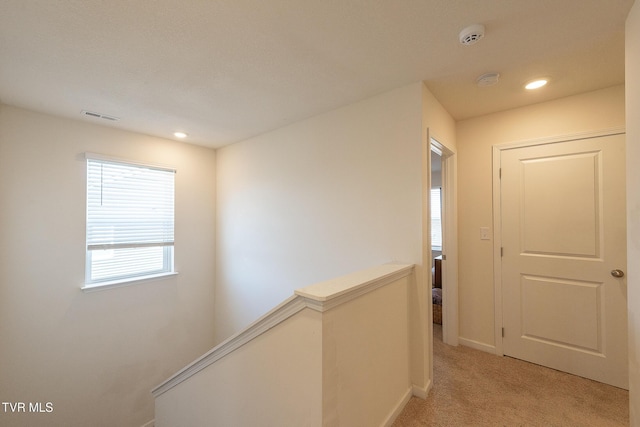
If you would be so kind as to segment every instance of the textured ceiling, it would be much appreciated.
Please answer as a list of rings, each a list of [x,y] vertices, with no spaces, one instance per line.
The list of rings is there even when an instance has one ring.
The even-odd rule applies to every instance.
[[[0,102],[39,111],[170,138],[176,129],[189,132],[188,142],[219,147],[422,79],[455,119],[462,119],[624,83],[624,20],[634,0],[165,0],[0,0]],[[457,33],[474,22],[486,25],[486,37],[474,46],[460,46]],[[537,93],[524,93],[522,83],[539,75],[550,76],[552,84]],[[499,85],[481,88],[475,86],[476,77],[491,70],[502,74]],[[117,123],[80,115],[83,109],[121,118]]]

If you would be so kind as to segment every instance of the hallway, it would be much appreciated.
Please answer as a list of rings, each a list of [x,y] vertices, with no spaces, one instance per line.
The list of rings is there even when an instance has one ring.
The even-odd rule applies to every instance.
[[[629,408],[627,391],[586,379],[507,357],[499,357],[463,346],[453,347],[442,343],[442,327],[434,324],[434,385],[426,400],[412,398],[394,423],[394,427],[427,426],[595,426],[629,426]]]

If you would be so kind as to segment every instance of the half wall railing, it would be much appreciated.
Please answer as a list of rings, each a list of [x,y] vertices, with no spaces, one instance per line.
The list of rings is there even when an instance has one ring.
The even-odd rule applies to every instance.
[[[296,290],[294,295],[242,331],[214,348],[156,387],[152,392],[156,400],[155,427],[189,426],[367,426],[390,425],[411,396],[409,357],[409,287],[415,285],[414,265],[386,264]]]

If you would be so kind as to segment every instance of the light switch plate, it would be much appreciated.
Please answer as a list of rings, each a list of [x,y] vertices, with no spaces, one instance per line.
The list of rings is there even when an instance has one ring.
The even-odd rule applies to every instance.
[[[490,232],[488,227],[480,227],[480,239],[483,240],[490,240]]]

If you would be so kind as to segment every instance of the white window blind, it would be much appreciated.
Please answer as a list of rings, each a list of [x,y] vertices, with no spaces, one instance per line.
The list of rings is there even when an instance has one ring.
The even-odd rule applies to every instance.
[[[430,207],[431,211],[431,235],[432,247],[438,248],[442,249],[442,221],[441,216],[442,212],[441,205],[441,188],[435,188],[431,190],[431,197],[430,199],[431,203]]]
[[[174,170],[94,158],[87,156],[87,228],[86,232],[87,260],[86,285],[91,286],[116,281],[122,281],[173,272],[174,220]]]

